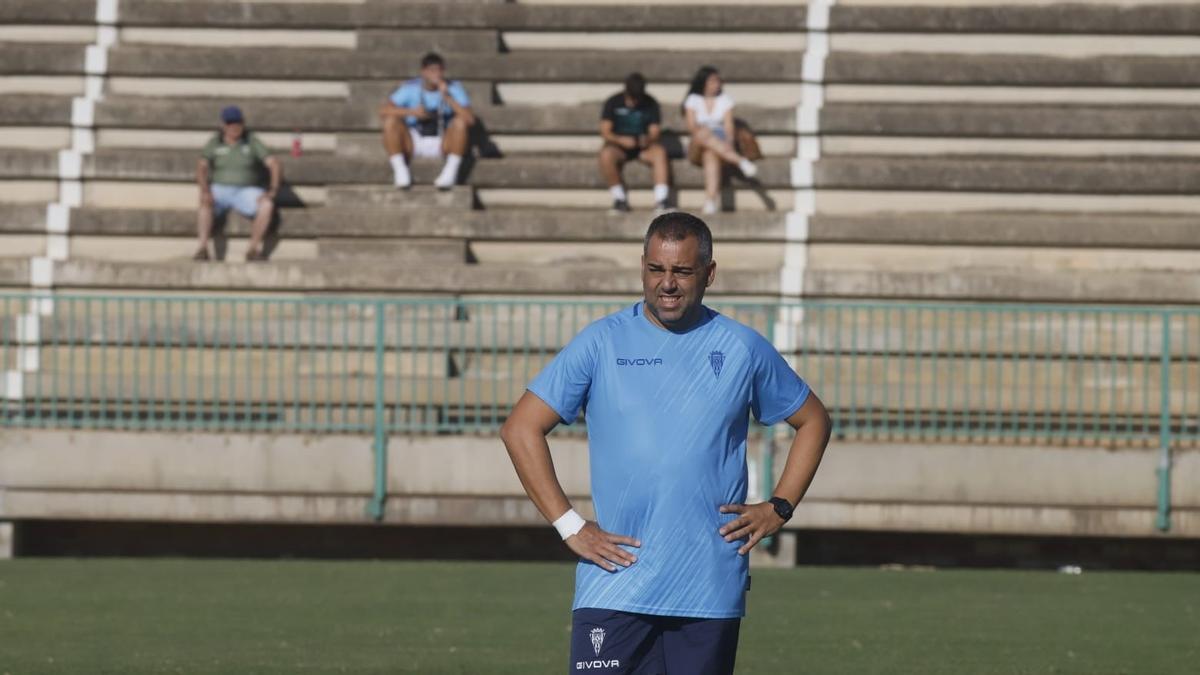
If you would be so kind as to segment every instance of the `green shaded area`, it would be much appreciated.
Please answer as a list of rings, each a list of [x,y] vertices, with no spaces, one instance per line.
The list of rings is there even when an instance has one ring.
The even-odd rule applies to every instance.
[[[573,566],[561,564],[499,563],[17,559],[0,563],[0,673],[317,673],[528,674],[565,672]],[[1080,576],[1018,571],[887,571],[872,569],[804,568],[755,571],[739,656],[738,674],[862,673],[1080,673],[1194,673],[1200,660],[1200,574],[1085,573]]]

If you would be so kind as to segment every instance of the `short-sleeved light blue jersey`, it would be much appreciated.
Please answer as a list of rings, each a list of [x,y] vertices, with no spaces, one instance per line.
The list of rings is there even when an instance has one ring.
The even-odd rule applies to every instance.
[[[637,563],[610,573],[592,562],[581,561],[577,569],[574,608],[596,608],[646,614],[703,618],[732,618],[744,615],[749,560],[736,552],[745,541],[726,543],[717,530],[737,515],[718,513],[722,504],[744,503],[747,496],[746,438],[750,413],[766,426],[788,418],[808,399],[809,388],[767,340],[750,328],[706,307],[698,324],[682,334],[668,331],[651,322],[640,303],[590,324],[573,339],[530,384],[528,390],[548,404],[569,425],[583,408],[589,437],[592,496],[599,525],[603,530],[640,539]]]
[[[390,95],[389,100],[396,106],[402,108],[423,108],[436,118],[437,110],[441,110],[443,120],[448,120],[454,116],[453,110],[449,104],[443,102],[442,93],[436,89],[432,91],[425,89],[421,78],[414,78],[403,83]],[[460,81],[452,81],[448,83],[447,92],[460,106],[470,107],[470,98]],[[421,122],[414,116],[406,116],[406,124],[411,127],[417,127]]]

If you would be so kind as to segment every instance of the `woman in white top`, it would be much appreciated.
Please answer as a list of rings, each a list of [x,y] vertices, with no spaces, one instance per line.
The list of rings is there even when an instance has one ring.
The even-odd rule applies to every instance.
[[[749,160],[738,153],[733,145],[734,135],[733,100],[722,91],[723,83],[719,73],[714,67],[704,66],[695,74],[682,107],[691,139],[689,158],[704,169],[706,199],[703,214],[717,213],[723,163],[737,166],[745,177],[752,178],[757,174],[757,167]]]

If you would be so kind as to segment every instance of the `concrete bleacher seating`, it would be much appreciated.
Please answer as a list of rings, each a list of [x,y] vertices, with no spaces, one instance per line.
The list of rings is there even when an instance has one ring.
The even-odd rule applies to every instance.
[[[307,154],[284,162],[298,208],[285,212],[275,255],[279,264],[327,266],[371,248],[333,242],[352,228],[399,251],[409,239],[452,239],[440,251],[461,251],[465,276],[490,277],[486,267],[520,260],[519,250],[543,251],[535,260],[636,264],[635,236],[646,215],[620,219],[623,247],[589,234],[614,228],[593,159],[598,102],[631,69],[644,71],[663,104],[668,129],[681,128],[676,102],[697,64],[717,63],[768,153],[757,186],[735,181],[726,201],[737,211],[718,217],[723,267],[760,273],[723,276],[715,291],[736,295],[778,292],[772,283],[733,284],[734,279],[779,276],[784,215],[796,205],[791,159],[796,148],[806,10],[803,6],[609,6],[470,3],[469,8],[413,3],[196,3],[121,2],[118,42],[107,53],[107,92],[95,111],[96,151],[83,159],[84,205],[72,216],[73,258],[57,278],[81,288],[109,288],[113,265],[161,265],[171,288],[281,290],[269,272],[195,271],[186,266],[194,158],[220,105],[236,99],[268,142],[284,151],[294,131],[302,132]],[[1165,296],[1158,276],[1175,275],[1190,290],[1198,266],[1186,240],[1141,238],[1138,250],[1120,255],[1122,267],[1147,281],[1114,294],[1094,249],[1120,247],[1082,225],[1112,216],[1131,223],[1185,222],[1195,211],[1197,125],[1187,104],[1197,76],[1188,65],[1197,48],[1182,37],[1199,12],[1182,4],[1137,10],[1106,4],[1023,6],[996,11],[985,6],[852,3],[833,7],[820,132],[823,154],[812,170],[817,209],[810,228],[805,294],[814,297],[901,297],[1125,301],[1186,300],[1186,290]],[[378,147],[377,102],[429,47],[445,51],[453,75],[467,81],[488,135],[488,146],[467,177],[475,210],[449,217],[435,209],[395,217],[326,204],[334,186],[387,185],[388,172]],[[72,97],[82,88],[85,45],[94,31],[94,2],[5,3],[0,137],[10,146],[0,164],[0,203],[43,204],[54,197],[58,150],[68,145]],[[2,226],[9,253],[27,257],[37,249],[37,213],[13,205]],[[673,171],[682,208],[699,206],[700,172],[678,158]],[[636,165],[626,171],[636,207],[648,204],[649,172]],[[556,292],[549,269],[546,284],[466,285],[506,292]],[[892,222],[876,241],[853,234],[853,222],[876,223]],[[562,225],[513,234],[509,224],[552,220]],[[1006,226],[984,240],[971,235],[980,219]],[[1056,234],[1033,247],[1021,238],[1046,227]],[[428,183],[436,166],[418,163],[416,180]],[[844,235],[821,236],[822,222],[837,223]],[[176,223],[168,230],[145,230],[150,223]],[[913,267],[940,278],[916,280]],[[1140,35],[1133,47],[1120,36]],[[384,285],[364,280],[363,291]]]

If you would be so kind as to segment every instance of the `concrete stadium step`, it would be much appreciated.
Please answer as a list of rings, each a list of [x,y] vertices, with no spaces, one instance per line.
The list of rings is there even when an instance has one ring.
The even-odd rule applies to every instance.
[[[1200,141],[1184,140],[1148,140],[1121,138],[1070,138],[945,137],[927,136],[878,136],[866,135],[848,136],[826,135],[821,137],[822,156],[857,155],[921,155],[970,157],[974,156],[1059,157],[1133,158],[1138,157],[1176,157],[1193,158],[1200,157]],[[190,143],[186,147],[195,147],[197,143]]]
[[[810,218],[808,240],[814,244],[840,243],[954,246],[1017,246],[1191,250],[1200,249],[1200,240],[1194,235],[1200,216],[1183,214],[1123,214],[1072,212],[1045,213],[1018,211],[1010,212],[840,215],[818,214]],[[280,235],[285,238],[358,237],[452,237],[476,241],[641,242],[651,215],[635,213],[614,216],[601,211],[544,209],[498,209],[463,212],[439,209],[387,208],[356,208],[351,219],[344,208],[318,208],[285,210]],[[194,236],[194,210],[105,209],[87,207],[70,211],[72,235],[125,237],[129,236],[188,237]],[[740,212],[716,214],[705,218],[716,235],[718,258],[724,242],[786,242],[786,213]],[[0,234],[40,234],[45,232],[45,205],[0,205]],[[247,225],[241,218],[229,218],[226,233],[237,238],[247,234]],[[417,199],[422,188],[414,188],[406,194]],[[388,190],[371,186],[363,190]]]
[[[146,76],[308,79],[319,73],[319,79],[344,80],[397,80],[397,64],[417,63],[422,55],[419,50],[402,54],[388,51],[371,53],[332,49],[294,49],[171,47],[117,45],[108,52],[108,68],[111,76],[138,77]],[[698,66],[713,56],[708,52],[625,53],[564,51],[547,53],[444,54],[455,76],[463,79],[520,82],[615,82],[636,69],[654,81],[689,81]],[[750,54],[725,53],[721,59],[722,75],[732,81],[802,81],[801,64],[792,52]],[[38,45],[0,46],[0,57],[13,62],[0,72],[46,74],[82,72],[82,52],[76,58],[66,50],[57,54]]]
[[[373,405],[375,399],[375,376],[345,377],[339,374],[295,376],[291,378],[254,378],[245,374],[201,374],[186,378],[164,373],[139,375],[119,372],[96,376],[86,390],[74,380],[79,373],[47,371],[23,375],[22,391],[28,401],[44,401],[43,406],[57,404],[65,409],[89,402],[94,406],[105,402],[112,413],[138,401],[144,406],[189,403],[193,407],[203,403],[250,408],[313,404],[360,407]],[[384,378],[385,406],[446,405],[494,406],[502,416],[520,396],[529,380],[485,378],[442,378],[390,376]],[[4,395],[4,384],[0,384],[0,402]]]
[[[61,0],[53,3],[36,0],[10,0],[0,5],[0,23],[50,23],[73,24],[95,24],[96,5],[85,0]]]
[[[1194,305],[1200,296],[1200,275],[1177,272],[1145,271],[1110,272],[1076,271],[1046,272],[996,268],[978,269],[939,271],[882,271],[806,270],[803,291],[807,297],[850,298],[965,300],[1003,300],[1019,302],[1159,303],[1176,303]]]
[[[382,79],[396,82],[397,64],[414,64],[420,60],[420,50],[409,54],[351,52],[341,49],[294,49],[119,46],[109,49],[108,70],[114,77],[217,77],[295,79],[348,79]],[[519,53],[497,54],[444,54],[456,77],[511,82],[620,82],[630,71],[642,71],[648,79],[688,82],[697,67],[712,56],[709,52],[621,53],[571,51],[542,54]],[[800,62],[792,52],[752,54],[724,54],[721,59],[721,73],[729,79],[756,82],[800,82]],[[82,60],[63,53],[48,62],[54,51],[30,46],[0,47],[1,58],[14,60],[3,72],[44,74],[82,72]]]
[[[813,167],[817,188],[860,189],[866,187],[896,190],[939,190],[1105,194],[1187,194],[1194,191],[1195,179],[1190,173],[1193,162],[1178,158],[1149,160],[1145,158],[1115,159],[980,157],[976,158],[903,156],[841,156],[823,158]]]
[[[353,100],[308,100],[300,102],[285,99],[253,98],[238,99],[238,103],[256,130],[302,131],[377,131],[380,127],[377,112],[379,102],[395,87],[395,83],[383,83],[376,97],[365,93]],[[96,126],[100,128],[198,129],[211,130],[216,113],[229,99],[211,97],[163,98],[122,96],[108,96],[96,106]],[[490,133],[597,133],[600,108],[595,105],[532,106],[519,104],[493,105],[486,99],[474,103],[473,108]],[[14,124],[35,122],[37,111],[59,103],[65,112],[54,110],[69,122],[70,100],[64,97],[42,97],[26,96],[0,102],[0,121]],[[795,110],[791,108],[744,105],[737,108],[738,117],[745,119],[756,131],[764,133],[795,133]],[[664,127],[683,129],[683,119],[673,101],[662,101]]]
[[[492,295],[578,294],[635,297],[641,290],[636,274],[613,274],[612,266],[549,266],[537,269],[513,265],[355,266],[318,261],[282,261],[248,264],[143,263],[74,259],[53,264],[53,280],[58,289],[156,289],[166,291],[252,291],[289,293],[334,292],[474,293]],[[1037,302],[1150,303],[1196,304],[1200,294],[1200,275],[1191,272],[1129,271],[1114,275],[1111,271],[1030,271],[995,268],[942,271],[876,271],[807,269],[802,290],[806,298],[970,300]],[[777,269],[728,269],[717,277],[712,296],[774,296],[782,292]],[[24,288],[29,284],[28,258],[0,258],[0,285]]]
[[[1200,93],[1193,88],[1165,87],[1150,87],[1046,85],[1031,86],[1011,85],[902,83],[844,84],[832,83],[825,86],[825,103],[866,103],[879,102],[898,103],[985,104],[1008,105],[1015,104],[1081,106],[1133,106],[1150,105],[1173,106],[1194,106],[1200,103]]]
[[[317,257],[322,260],[369,263],[416,264],[428,265],[441,263],[450,264],[461,264],[477,260],[481,262],[495,262],[472,254],[473,250],[468,247],[467,242],[461,239],[432,239],[412,238],[400,240],[358,239],[340,237],[318,239],[317,244]]]
[[[806,33],[801,31],[715,33],[708,31],[671,31],[668,26],[656,32],[634,32],[627,29],[606,31],[502,31],[499,37],[505,51],[537,51],[575,49],[617,51],[628,51],[631,44],[644,45],[649,52],[680,51],[742,52],[785,51],[803,52],[806,45]]]
[[[941,54],[1018,54],[1076,58],[1117,55],[1142,56],[1177,56],[1196,55],[1200,50],[1200,41],[1191,36],[1171,35],[1141,35],[1135,41],[1124,35],[1066,34],[1032,35],[1028,34],[989,34],[911,32],[889,33],[865,32],[830,33],[829,48],[835,52],[895,53],[908,52],[933,52]]]
[[[1026,212],[994,212],[990,213],[925,213],[846,216],[818,214],[809,221],[810,242],[834,243],[956,245],[993,246],[997,245],[1102,247],[1135,249],[1140,248],[1190,250],[1200,248],[1195,232],[1200,216],[1183,214],[1125,214],[1070,212],[1048,213]]]
[[[982,268],[1023,270],[1030,272],[1091,272],[1108,271],[1114,274],[1148,271],[1200,273],[1200,250],[1186,250],[1056,247],[1030,246],[1022,243],[1006,246],[947,245],[934,247],[922,245],[868,243],[864,244],[824,244],[810,243],[807,268],[813,270],[926,272],[966,270]],[[775,265],[782,265],[782,258]]]
[[[1159,393],[1157,365],[1114,365],[1037,359],[998,363],[972,359],[906,360],[893,357],[861,358],[847,365],[844,357],[825,357],[802,362],[797,367],[830,407],[855,418],[900,415],[925,419],[980,416],[992,419],[1000,413],[1025,415],[1031,428],[1052,423],[1054,417],[1084,415],[1118,426],[1140,423]],[[221,363],[209,353],[208,363],[189,364],[187,372],[150,371],[137,373],[122,369],[45,370],[23,376],[22,389],[26,402],[69,410],[82,404],[116,413],[130,406],[166,413],[169,405],[187,404],[194,412],[217,405],[269,409],[290,405],[372,406],[375,399],[375,373],[342,370],[337,363],[314,365],[312,373],[284,369],[304,365],[279,359],[270,369],[254,370],[264,362],[233,359]],[[503,417],[522,394],[528,382],[550,358],[548,354],[499,373],[487,368],[457,376],[387,374],[383,379],[384,403],[386,407],[441,406],[470,406]],[[1195,381],[1200,365],[1172,365],[1172,382]],[[1172,412],[1183,413],[1183,388],[1171,392]],[[1027,372],[1024,378],[1012,377],[1013,372]],[[225,370],[239,364],[243,370]],[[269,360],[283,353],[270,353]]]
[[[846,190],[958,191],[972,192],[1152,195],[1194,195],[1200,172],[1195,162],[1179,158],[1086,159],[1074,158],[975,157],[871,156],[829,156],[818,161],[813,169],[816,188]],[[471,167],[465,181],[475,188],[605,189],[593,158],[520,156],[503,159],[482,159]],[[89,180],[192,182],[197,154],[178,150],[101,150],[83,159],[82,176]],[[308,154],[300,158],[282,157],[287,182],[300,186],[373,183],[381,186],[391,183],[391,173],[385,161]],[[37,178],[58,179],[58,155],[52,152],[13,149],[0,157],[0,178],[21,179]],[[751,186],[793,188],[790,161],[768,157],[758,163],[760,173]],[[675,187],[692,190],[703,186],[702,172],[682,159],[672,162]],[[623,172],[627,185],[638,189],[652,185],[649,167],[634,163]],[[429,185],[440,169],[438,162],[414,162],[414,181]]]
[[[318,261],[279,261],[267,263],[233,264],[123,263],[106,261],[75,259],[54,263],[54,281],[57,288],[196,290],[254,290],[298,293],[309,292],[409,292],[432,293],[463,292],[489,294],[625,294],[641,292],[637,274],[613,275],[611,266],[533,269],[527,266],[493,265],[388,266],[384,265],[349,266],[342,263]],[[770,294],[778,291],[779,277],[778,270],[730,270],[720,276],[712,291],[716,294]],[[28,285],[28,260],[0,259],[0,283],[16,286]]]
[[[833,52],[827,60],[825,82],[836,84],[946,84],[969,85],[1183,87],[1196,85],[1200,78],[1190,66],[1191,57],[1165,56],[1106,56],[1071,58],[1030,55],[926,54],[875,54],[856,52]],[[416,62],[421,53],[408,54],[352,52],[338,49],[299,49],[170,47],[118,45],[109,51],[108,66],[110,77],[131,77],[311,79],[316,72],[325,80],[368,79],[396,80],[396,63]],[[513,82],[616,82],[633,69],[642,71],[652,81],[688,81],[697,66],[712,57],[708,52],[665,52],[652,55],[573,51],[546,54],[446,55],[461,78]],[[52,44],[12,43],[0,45],[0,75],[67,75],[84,73],[83,48]],[[720,61],[723,75],[732,82],[802,82],[801,64],[791,52],[753,54],[725,53]]]
[[[71,126],[71,98],[67,96],[43,95],[6,95],[0,101],[0,125],[9,126]]]
[[[202,0],[189,0],[164,6],[153,0],[123,0],[121,18],[123,25],[164,26],[189,26],[202,25],[247,28],[296,28],[300,27],[484,29],[531,30],[630,30],[644,27],[669,26],[675,30],[713,31],[719,26],[727,30],[770,31],[803,29],[806,14],[804,6],[763,5],[747,12],[745,7],[706,5],[618,5],[568,6],[516,3],[482,2],[470,4],[470,11],[464,11],[461,3],[402,3],[374,0],[361,3],[321,2],[285,3],[232,2],[216,4]],[[29,7],[7,11],[26,20],[47,20],[44,15],[55,16],[50,10]],[[32,4],[30,0],[11,0],[23,6]]]
[[[468,53],[493,54],[501,51],[502,43],[499,30],[493,29],[442,30],[434,29],[403,30],[369,29],[360,29],[357,33],[357,49],[367,52],[390,51],[408,53],[419,50],[449,53]]]
[[[250,350],[316,350],[335,353],[372,350],[379,334],[387,354],[402,353],[427,361],[444,352],[460,372],[482,356],[524,358],[556,352],[587,324],[611,313],[627,309],[634,300],[628,297],[600,303],[558,302],[519,298],[489,304],[467,301],[459,303],[385,302],[380,310],[369,300],[355,299],[325,303],[215,300],[162,296],[147,299],[57,296],[55,314],[38,317],[36,336],[29,334],[26,297],[0,297],[0,345],[34,345],[68,354],[69,349],[204,349],[218,352]],[[1035,306],[995,309],[929,302],[915,308],[901,303],[809,303],[805,305],[731,304],[716,300],[712,307],[768,336],[772,330],[786,331],[799,348],[792,355],[799,361],[823,357],[869,357],[930,360],[975,358],[990,362],[1062,359],[1079,363],[1105,361],[1110,368],[1159,364],[1162,345],[1161,309],[1149,308],[1050,310]],[[1178,315],[1169,322],[1169,344],[1182,363],[1200,357],[1200,314]]]
[[[1151,87],[1188,87],[1200,83],[1200,75],[1185,65],[1194,60],[1190,57],[1161,56],[1104,56],[1081,58],[1022,55],[938,54],[931,53],[875,54],[850,52],[833,52],[827,58],[825,77],[826,83],[895,84],[1062,86]]]
[[[471,209],[473,205],[472,188],[465,186],[457,186],[449,190],[441,190],[426,186],[414,186],[406,190],[398,190],[391,186],[340,186],[329,189],[326,203],[329,208],[347,209],[352,208],[356,211],[363,209],[387,210],[398,209],[410,210],[415,209]]]
[[[238,348],[189,347],[137,346],[132,347],[106,346],[71,347],[45,346],[38,349],[39,370],[49,374],[59,388],[78,385],[81,393],[89,391],[88,381],[123,375],[160,376],[178,384],[180,389],[188,390],[187,383],[200,378],[224,375],[229,381],[258,382],[273,380],[278,382],[306,380],[310,378],[350,379],[374,378],[376,374],[376,356],[372,345],[366,344],[356,349],[331,349],[320,346],[310,349],[285,349],[280,346],[261,343]],[[439,379],[449,378],[455,369],[447,351],[401,351],[389,350],[383,353],[383,373],[389,377],[409,377]],[[47,380],[34,375],[35,382]],[[32,395],[37,395],[36,383]]]
[[[821,111],[821,132],[826,135],[849,134],[934,137],[939,136],[1039,138],[1115,138],[1144,140],[1159,139],[1200,139],[1200,123],[1187,107],[1175,106],[1082,106],[994,104],[989,105],[951,104],[855,103],[835,102],[826,104]]]
[[[993,3],[974,4],[950,2],[930,3],[913,1],[908,3],[840,3],[831,7],[830,30],[840,32],[850,31],[887,33],[891,32],[1061,34],[1191,35],[1200,29],[1200,9],[1192,3],[1157,3],[1146,6],[1097,2],[1030,4],[1008,3],[998,12]]]
[[[603,211],[536,209],[493,210],[461,212],[455,209],[469,202],[469,188],[457,188],[449,193],[418,186],[402,192],[374,185],[330,189],[330,195],[345,189],[345,203],[332,202],[330,207],[285,210],[282,216],[281,237],[453,237],[473,240],[596,241],[640,242],[652,216],[647,213],[611,215]],[[108,209],[87,207],[70,211],[72,235],[190,237],[194,234],[195,210]],[[719,241],[757,241],[780,242],[785,240],[785,214],[740,212],[711,215],[705,219],[718,234]],[[45,205],[0,205],[0,233],[41,233],[45,232]],[[360,195],[384,190],[399,203],[383,206],[356,206],[351,219],[346,217]],[[245,221],[231,217],[226,225],[227,235],[242,236],[248,232]],[[426,194],[435,199],[450,198],[455,203],[442,209],[419,204]],[[406,208],[411,198],[419,208]]]
[[[0,75],[83,75],[85,71],[84,55],[85,45],[69,45],[50,43],[24,43],[10,42],[0,44]]]
[[[822,108],[821,130],[824,135],[857,135],[1052,138],[1194,139],[1200,137],[1200,127],[1187,107],[1163,105],[1131,105],[1075,106],[1023,104],[991,105],[878,102],[866,103],[832,102]],[[293,101],[276,99],[246,99],[238,101],[257,130],[375,132],[379,127],[375,104],[328,100]],[[158,98],[109,96],[96,107],[97,128],[192,129],[210,131],[215,112],[228,101],[224,98]],[[491,105],[476,105],[476,111],[491,134],[596,134],[598,112],[595,105],[551,106]],[[70,98],[59,96],[17,95],[0,99],[0,125],[70,125]],[[765,108],[746,104],[736,110],[760,134],[795,134],[795,110],[787,108]],[[676,106],[664,105],[664,127],[678,130],[684,126]],[[370,138],[378,150],[378,137]]]
[[[506,159],[482,159],[469,169],[467,181],[475,187],[591,188],[602,189],[606,187],[592,157],[521,157]],[[101,149],[83,158],[82,177],[90,180],[193,182],[197,151],[171,150],[125,150]],[[308,154],[300,158],[282,157],[285,178],[290,183],[300,185],[356,184],[373,183],[382,186],[391,185],[392,173],[383,156],[375,160]],[[34,177],[58,179],[58,153],[13,149],[0,157],[0,178],[24,179]],[[782,159],[767,158],[759,162],[759,173],[755,184],[770,187],[791,187],[790,163]],[[690,188],[703,187],[702,171],[681,159],[673,162],[676,186]],[[414,182],[429,185],[440,171],[442,163],[431,160],[416,160],[412,164]],[[625,169],[626,182],[633,186],[650,186],[652,182],[649,168],[639,163]]]
[[[646,5],[479,3],[466,13],[451,5],[370,1],[363,4],[336,2],[272,3],[250,2],[211,3],[203,0],[163,3],[152,0],[122,0],[121,25],[156,26],[218,26],[249,29],[323,27],[350,28],[381,27],[414,28],[447,27],[550,31],[576,30],[609,31],[647,30],[712,31],[716,25],[729,30],[773,31],[805,29],[807,14],[803,5],[721,6],[706,4]],[[854,3],[834,5],[830,18],[831,30],[839,32],[911,32],[1113,34],[1147,35],[1194,34],[1200,26],[1197,8],[1190,3],[1160,3],[1149,7],[1116,5],[1106,2],[1059,4],[1014,4],[997,13],[986,3]],[[0,21],[86,24],[94,21],[95,4],[87,0],[59,0],[53,4],[32,0],[8,0],[0,11]]]

